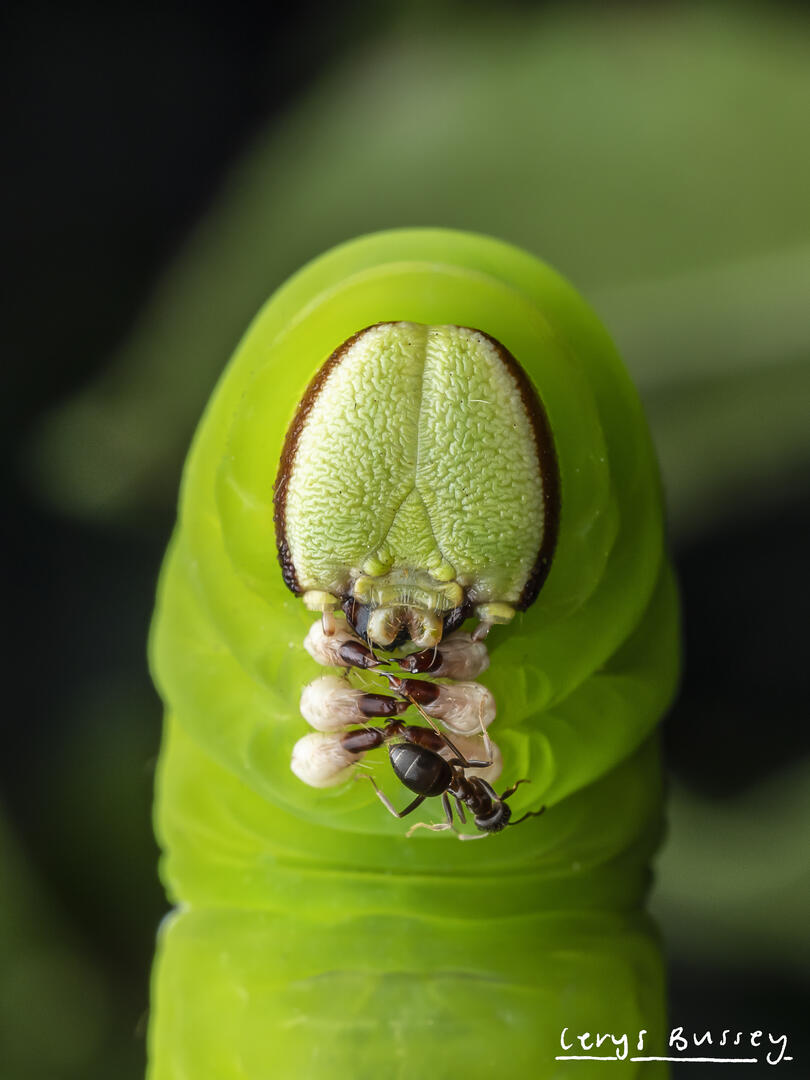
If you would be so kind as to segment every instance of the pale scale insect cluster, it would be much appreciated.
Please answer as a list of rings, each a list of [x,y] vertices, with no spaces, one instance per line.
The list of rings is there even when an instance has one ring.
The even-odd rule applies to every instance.
[[[351,767],[363,759],[364,753],[354,753],[344,748],[343,733],[349,728],[382,716],[388,717],[402,713],[411,701],[368,692],[353,686],[346,677],[324,675],[307,684],[302,691],[300,706],[302,717],[316,730],[300,738],[293,749],[291,769],[304,782],[314,787],[336,786],[349,778]],[[486,646],[460,630],[447,638],[431,658],[432,675],[451,679],[463,674],[467,679],[450,685],[421,682],[426,697],[435,693],[435,699],[419,705],[421,709],[453,734],[453,744],[467,756],[476,759],[484,757],[493,763],[486,768],[468,770],[468,775],[482,776],[492,784],[500,775],[502,760],[498,746],[484,733],[496,716],[495,698],[487,687],[468,679],[481,673],[490,665]],[[326,632],[322,620],[313,623],[304,641],[305,650],[320,664],[348,668],[354,666],[348,658],[352,647],[365,649],[364,644],[341,619],[330,633]],[[442,753],[450,758],[453,752],[448,746]]]

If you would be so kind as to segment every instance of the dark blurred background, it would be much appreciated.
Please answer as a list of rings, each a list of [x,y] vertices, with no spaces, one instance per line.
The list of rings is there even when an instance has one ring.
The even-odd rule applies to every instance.
[[[389,225],[435,224],[487,231],[530,248],[572,278],[610,328],[643,395],[663,465],[672,538],[685,603],[686,672],[680,699],[666,724],[672,826],[652,901],[671,955],[672,1021],[687,1028],[789,1033],[794,1075],[806,1075],[810,880],[807,589],[810,459],[810,18],[802,5],[784,3],[500,4],[437,2],[194,5],[167,0],[159,5],[11,3],[4,14],[2,140],[5,149],[2,440],[6,468],[3,566],[8,624],[5,747],[0,763],[0,1073],[12,1080],[128,1080],[142,1075],[149,969],[156,926],[167,907],[157,880],[149,807],[161,712],[145,668],[145,643],[157,571],[171,529],[180,467],[194,424],[218,373],[259,304],[297,266],[339,240]],[[709,1067],[689,1066],[688,1076],[714,1076]]]

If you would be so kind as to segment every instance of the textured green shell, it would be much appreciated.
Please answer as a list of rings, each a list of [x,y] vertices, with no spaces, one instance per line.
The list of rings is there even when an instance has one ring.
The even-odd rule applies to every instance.
[[[150,1036],[151,1080],[414,1076],[487,1077],[504,1070],[539,1078],[558,1076],[559,1030],[651,1032],[646,1045],[664,1030],[661,960],[642,906],[661,823],[661,793],[655,727],[677,678],[677,603],[663,548],[661,503],[654,455],[635,391],[602,327],[572,288],[534,257],[489,238],[438,230],[406,230],[370,236],[335,249],[301,270],[271,298],[236,351],[200,425],[184,474],[179,520],[162,575],[151,646],[154,676],[168,707],[155,810],[164,881],[179,907],[162,928]],[[322,672],[300,646],[314,615],[287,589],[276,557],[273,484],[288,428],[308,384],[336,347],[366,326],[393,322],[477,328],[519,360],[542,401],[557,451],[561,514],[551,571],[534,605],[490,636],[491,666],[481,680],[494,691],[499,710],[492,732],[504,755],[503,785],[529,776],[512,801],[515,815],[546,805],[545,815],[475,845],[428,833],[410,840],[363,783],[313,791],[289,771],[291,748],[306,729],[297,709],[302,686]],[[401,802],[382,751],[375,772],[390,797]],[[627,1076],[657,1075],[658,1066],[625,1064]],[[437,818],[427,803],[420,821]]]
[[[536,597],[556,541],[558,506],[556,457],[542,406],[515,360],[496,341],[471,328],[399,322],[378,324],[357,333],[334,352],[307,389],[288,432],[275,496],[277,536],[288,585],[296,592],[319,590],[345,597],[360,578],[378,591],[392,567],[408,571],[411,588],[414,576],[421,573],[439,611],[457,606],[462,589],[476,602],[527,605]]]

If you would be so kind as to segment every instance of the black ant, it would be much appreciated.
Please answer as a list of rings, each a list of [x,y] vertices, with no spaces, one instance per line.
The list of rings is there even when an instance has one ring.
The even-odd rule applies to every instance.
[[[462,840],[484,838],[460,833],[455,829],[451,796],[455,801],[455,810],[462,824],[466,824],[465,806],[471,811],[475,825],[484,835],[501,831],[508,825],[518,825],[529,817],[541,815],[546,807],[525,814],[516,821],[510,821],[512,811],[506,802],[526,779],[519,780],[499,796],[487,781],[479,777],[466,777],[465,769],[490,767],[491,761],[468,760],[446,736],[436,730],[407,724],[396,718],[384,727],[367,727],[349,732],[340,739],[344,749],[352,753],[359,753],[388,744],[389,756],[394,773],[404,786],[416,793],[416,798],[401,812],[397,810],[372,778],[368,777],[382,803],[393,816],[401,820],[417,809],[427,798],[441,796],[446,819],[445,823],[430,825],[420,823],[408,831],[409,836],[418,826],[437,831],[453,828]],[[448,748],[455,756],[447,760],[438,752]]]

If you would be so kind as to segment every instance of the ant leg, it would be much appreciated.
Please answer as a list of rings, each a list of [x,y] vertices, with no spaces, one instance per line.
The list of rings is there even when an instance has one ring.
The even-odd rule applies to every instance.
[[[522,778],[517,781],[500,796],[501,801],[506,801],[513,795],[521,784],[531,782],[530,778]]]
[[[410,838],[418,828],[423,828],[433,831],[441,831],[452,830],[460,841],[487,839],[488,833],[466,834],[456,828],[453,822],[453,809],[447,791],[441,795],[447,821],[443,823],[434,824],[418,823],[412,826],[405,835]],[[461,801],[456,798],[456,811],[462,824],[466,824],[466,815]]]
[[[464,768],[468,767],[489,766],[491,762],[478,762],[468,761],[454,743],[442,732],[437,729],[433,725],[428,729],[415,725],[407,725],[402,728],[401,733],[406,740],[436,752],[449,748],[455,756],[453,759],[448,759],[450,764],[457,764]]]
[[[442,732],[433,727],[429,729],[414,725],[406,725],[401,728],[400,734],[409,742],[422,746],[435,752],[440,752],[446,748],[456,755],[452,758],[446,759],[450,765],[455,765],[465,768],[488,768],[493,764],[492,760],[483,761],[474,759],[467,759],[456,745]]]
[[[482,760],[459,758],[454,758],[450,759],[447,759],[449,764],[460,766],[463,768],[488,768],[492,766],[493,762],[492,760],[482,761]]]
[[[357,779],[368,779],[374,788],[378,798],[389,812],[398,819],[402,819],[418,808],[427,796],[419,795],[401,812],[397,811],[386,795],[382,791],[372,776],[365,776]]]
[[[410,827],[406,834],[406,838],[411,838],[417,829],[423,828],[432,831],[442,831],[451,830],[456,831],[453,826],[447,823],[430,824],[421,822],[419,822]]]
[[[406,834],[409,839],[418,828],[425,828],[431,831],[445,831],[449,829],[456,831],[453,822],[453,812],[447,791],[442,794],[442,803],[446,819],[446,822],[437,824],[419,823],[414,824]]]
[[[408,831],[406,835],[409,839],[414,834],[417,829],[424,828],[433,831],[441,831],[452,830],[459,840],[465,841],[486,839],[490,834],[488,833],[479,833],[473,834],[463,833],[455,827],[455,825],[448,822],[433,824],[428,824],[419,822],[413,825]],[[459,804],[458,811],[463,820],[466,820]]]

